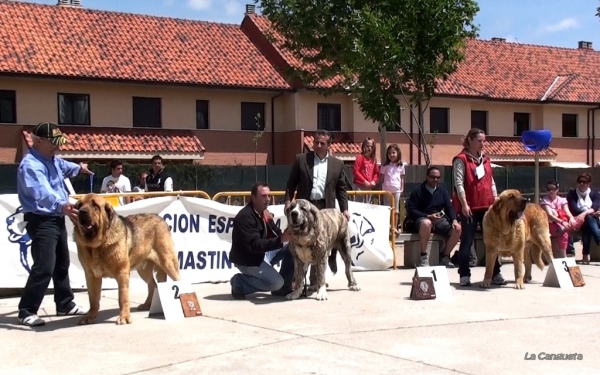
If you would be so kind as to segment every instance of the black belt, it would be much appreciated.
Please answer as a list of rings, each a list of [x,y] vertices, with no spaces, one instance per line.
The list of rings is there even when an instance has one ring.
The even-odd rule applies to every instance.
[[[326,204],[326,200],[324,199],[315,200],[313,199],[309,199],[310,202],[314,204],[320,203],[325,204]]]

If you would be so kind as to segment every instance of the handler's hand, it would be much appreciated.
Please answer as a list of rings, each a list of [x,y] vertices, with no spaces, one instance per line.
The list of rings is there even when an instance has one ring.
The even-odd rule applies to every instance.
[[[88,169],[88,164],[86,163],[80,163],[81,172],[90,175],[94,175],[94,173]]]
[[[78,210],[74,208],[71,204],[68,203],[63,206],[62,210],[65,215],[69,216],[72,220],[76,222],[78,219]]]
[[[348,220],[349,222],[350,216],[350,215],[348,211],[346,210],[342,212],[344,213],[343,214],[347,221]]]
[[[465,217],[466,218],[470,218],[472,216],[472,212],[469,206],[468,205],[464,205],[462,208],[462,213]]]
[[[427,219],[428,219],[433,223],[437,222],[441,217],[434,214],[429,214],[428,216],[427,214]]]
[[[286,229],[282,234],[280,238],[282,243],[289,242],[292,236],[291,230],[290,229]]]

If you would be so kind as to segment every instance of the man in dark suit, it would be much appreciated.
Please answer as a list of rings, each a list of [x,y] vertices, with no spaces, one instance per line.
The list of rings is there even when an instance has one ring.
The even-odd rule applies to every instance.
[[[347,188],[343,174],[344,162],[328,154],[331,143],[331,136],[327,130],[320,129],[315,132],[312,152],[296,154],[296,159],[289,176],[285,192],[285,209],[287,209],[296,193],[296,199],[304,199],[308,200],[320,209],[329,208],[336,208],[336,198],[343,215],[349,220]],[[310,285],[316,285],[315,267],[311,267],[310,280]]]
[[[331,142],[331,138],[328,131],[320,129],[316,131],[313,144],[314,151],[298,154],[289,176],[285,193],[285,208],[288,207],[295,194],[297,199],[308,199],[320,209],[327,208],[336,208],[336,198],[339,206],[345,217],[349,220],[348,205],[348,200],[343,172],[344,162],[328,154]]]

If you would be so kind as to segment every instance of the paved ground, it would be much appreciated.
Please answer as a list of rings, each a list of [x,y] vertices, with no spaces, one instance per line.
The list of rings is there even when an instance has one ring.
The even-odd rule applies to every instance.
[[[235,301],[230,298],[229,284],[194,284],[204,315],[174,323],[147,317],[147,313],[135,312],[133,324],[125,326],[114,325],[118,312],[117,292],[112,290],[103,292],[99,324],[77,327],[77,318],[56,317],[51,295],[46,296],[41,313],[49,320],[46,326],[34,330],[16,325],[17,298],[0,299],[0,361],[3,375],[22,374],[227,374],[386,374],[409,373],[432,374],[596,374],[600,366],[597,350],[600,345],[600,301],[600,263],[582,266],[586,287],[569,290],[541,286],[547,270],[534,269],[532,284],[522,291],[514,290],[512,264],[503,265],[503,273],[510,282],[507,286],[484,289],[475,284],[470,288],[459,287],[457,270],[448,270],[453,298],[447,301],[414,301],[408,299],[413,269],[355,273],[361,292],[348,292],[344,276],[339,274],[330,280],[329,301],[318,302],[312,294],[307,300],[287,301],[281,298],[257,294],[244,301]],[[583,360],[524,360],[526,353],[579,353]],[[133,305],[143,302],[144,290],[134,290],[131,295]],[[473,282],[482,280],[484,268],[473,268]],[[87,293],[77,293],[76,301],[87,306]]]

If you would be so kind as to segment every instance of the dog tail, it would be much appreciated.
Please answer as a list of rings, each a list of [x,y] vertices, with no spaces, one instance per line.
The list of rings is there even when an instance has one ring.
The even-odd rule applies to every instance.
[[[334,275],[337,273],[337,264],[336,260],[337,256],[337,249],[333,248],[335,249],[332,249],[331,253],[328,259],[328,263],[331,270]]]
[[[531,246],[531,255],[532,259],[537,266],[540,270],[543,270],[545,266],[544,261],[541,256],[543,256],[548,264],[552,264],[552,257],[553,259],[551,249],[549,253],[548,250],[539,246],[535,245]]]

